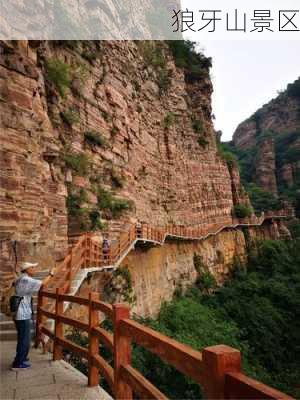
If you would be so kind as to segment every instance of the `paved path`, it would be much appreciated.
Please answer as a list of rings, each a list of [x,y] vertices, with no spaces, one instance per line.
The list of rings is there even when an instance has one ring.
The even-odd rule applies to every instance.
[[[0,342],[0,358],[1,376],[0,381],[1,385],[0,390],[0,396],[1,400],[81,400],[111,400],[111,398],[101,387],[87,388],[87,377],[64,361],[51,361],[51,354],[42,354],[42,350],[31,349],[29,357],[33,366],[29,369],[16,372],[9,369],[15,352],[15,342]]]

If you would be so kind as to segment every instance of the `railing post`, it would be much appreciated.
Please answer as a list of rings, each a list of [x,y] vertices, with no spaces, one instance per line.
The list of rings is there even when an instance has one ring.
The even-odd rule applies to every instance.
[[[85,268],[88,268],[89,267],[90,257],[90,244],[91,238],[90,240],[90,236],[87,232],[86,236],[85,249]]]
[[[238,350],[225,345],[216,345],[204,349],[202,353],[203,357],[203,386],[206,399],[225,399],[225,375],[229,372],[241,372],[241,356]]]
[[[58,319],[58,315],[59,315],[63,314],[64,310],[63,308],[64,302],[59,299],[59,295],[63,293],[60,292],[62,292],[60,288],[56,288],[56,298],[55,319],[55,337],[54,341],[53,358],[54,361],[62,359],[62,346],[58,344],[57,338],[58,339],[63,339],[63,323]]]
[[[93,300],[99,300],[99,293],[93,292],[89,294],[89,347],[88,352],[89,350],[88,367],[88,386],[97,386],[99,383],[99,371],[97,367],[93,363],[93,356],[99,353],[99,340],[97,336],[93,334],[92,329],[99,325],[99,312],[93,308],[92,303]]]
[[[41,341],[41,337],[40,326],[41,328],[43,318],[40,310],[45,304],[45,299],[41,294],[41,293],[44,289],[44,285],[41,285],[40,289],[38,293],[37,304],[36,324],[35,347],[37,348],[39,344],[39,342]]]
[[[113,306],[114,314],[114,379],[114,397],[118,400],[124,399],[128,400],[132,399],[132,389],[127,383],[123,381],[120,374],[120,370],[122,365],[131,365],[131,339],[128,337],[121,334],[120,329],[120,321],[123,319],[130,319],[130,308],[123,304],[116,304]]]

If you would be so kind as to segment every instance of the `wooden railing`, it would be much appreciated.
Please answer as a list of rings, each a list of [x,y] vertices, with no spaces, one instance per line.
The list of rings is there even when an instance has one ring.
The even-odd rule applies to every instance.
[[[204,239],[210,235],[215,235],[224,229],[242,226],[261,225],[266,219],[285,218],[291,216],[291,210],[283,210],[275,214],[270,212],[263,214],[259,217],[254,215],[248,218],[242,219],[235,219],[228,216],[217,222],[203,222],[202,224],[195,226],[168,225],[164,227],[154,227],[148,224],[132,224],[128,230],[121,233],[118,239],[106,251],[102,248],[101,244],[93,239],[93,233],[86,233],[80,236],[76,244],[71,249],[63,261],[57,265],[53,279],[48,280],[46,284],[47,289],[53,290],[58,287],[62,289],[64,293],[68,293],[73,278],[81,268],[91,267],[112,266],[116,265],[120,260],[137,240],[146,241],[150,241],[154,243],[163,244],[167,237],[188,240],[199,240]]]
[[[197,351],[166,336],[140,324],[130,319],[130,308],[123,304],[110,305],[99,301],[98,293],[90,293],[88,298],[66,295],[58,288],[55,293],[42,289],[39,294],[42,299],[47,298],[55,302],[55,311],[51,312],[39,306],[39,311],[43,318],[52,318],[55,322],[55,329],[51,332],[41,321],[38,330],[38,335],[45,334],[54,341],[53,360],[63,359],[63,350],[67,350],[87,360],[88,366],[88,386],[95,386],[99,384],[99,378],[100,374],[106,379],[116,399],[132,399],[134,394],[143,399],[166,399],[166,396],[162,393],[137,370],[131,364],[132,341],[139,344],[201,385],[207,398],[212,399],[280,399],[287,400],[292,398],[244,375],[241,369],[241,356],[239,351],[224,345],[219,345],[206,348],[201,352]],[[72,318],[64,314],[64,301],[86,306],[89,318],[87,323]],[[64,324],[86,332],[88,336],[88,348],[82,347],[64,337]],[[113,323],[113,335],[99,326],[99,312],[104,313]],[[110,349],[113,355],[113,367],[99,354],[99,342]]]

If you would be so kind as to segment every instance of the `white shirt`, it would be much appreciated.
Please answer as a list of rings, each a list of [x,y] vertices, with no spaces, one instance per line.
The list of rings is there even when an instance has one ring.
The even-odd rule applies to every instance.
[[[32,314],[31,305],[31,296],[40,289],[41,285],[42,285],[42,281],[30,277],[25,271],[15,283],[16,293],[17,296],[24,296],[20,303],[16,316],[15,320],[24,320],[31,319]]]

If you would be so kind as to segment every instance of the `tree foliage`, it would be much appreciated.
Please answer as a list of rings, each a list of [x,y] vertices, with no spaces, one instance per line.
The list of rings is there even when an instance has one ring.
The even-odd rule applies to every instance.
[[[256,250],[250,258],[243,274],[237,274],[213,295],[208,296],[198,288],[193,288],[183,297],[175,297],[173,301],[163,305],[157,320],[146,319],[142,322],[167,335],[200,350],[207,346],[223,343],[241,350],[243,357],[243,368],[247,374],[263,382],[293,395],[297,396],[297,383],[300,377],[300,266],[299,241],[284,242],[268,240],[257,245]],[[133,361],[135,366],[152,382],[171,398],[184,398],[195,399],[202,397],[201,390],[194,382],[163,362],[156,356],[139,347],[135,347]]]

